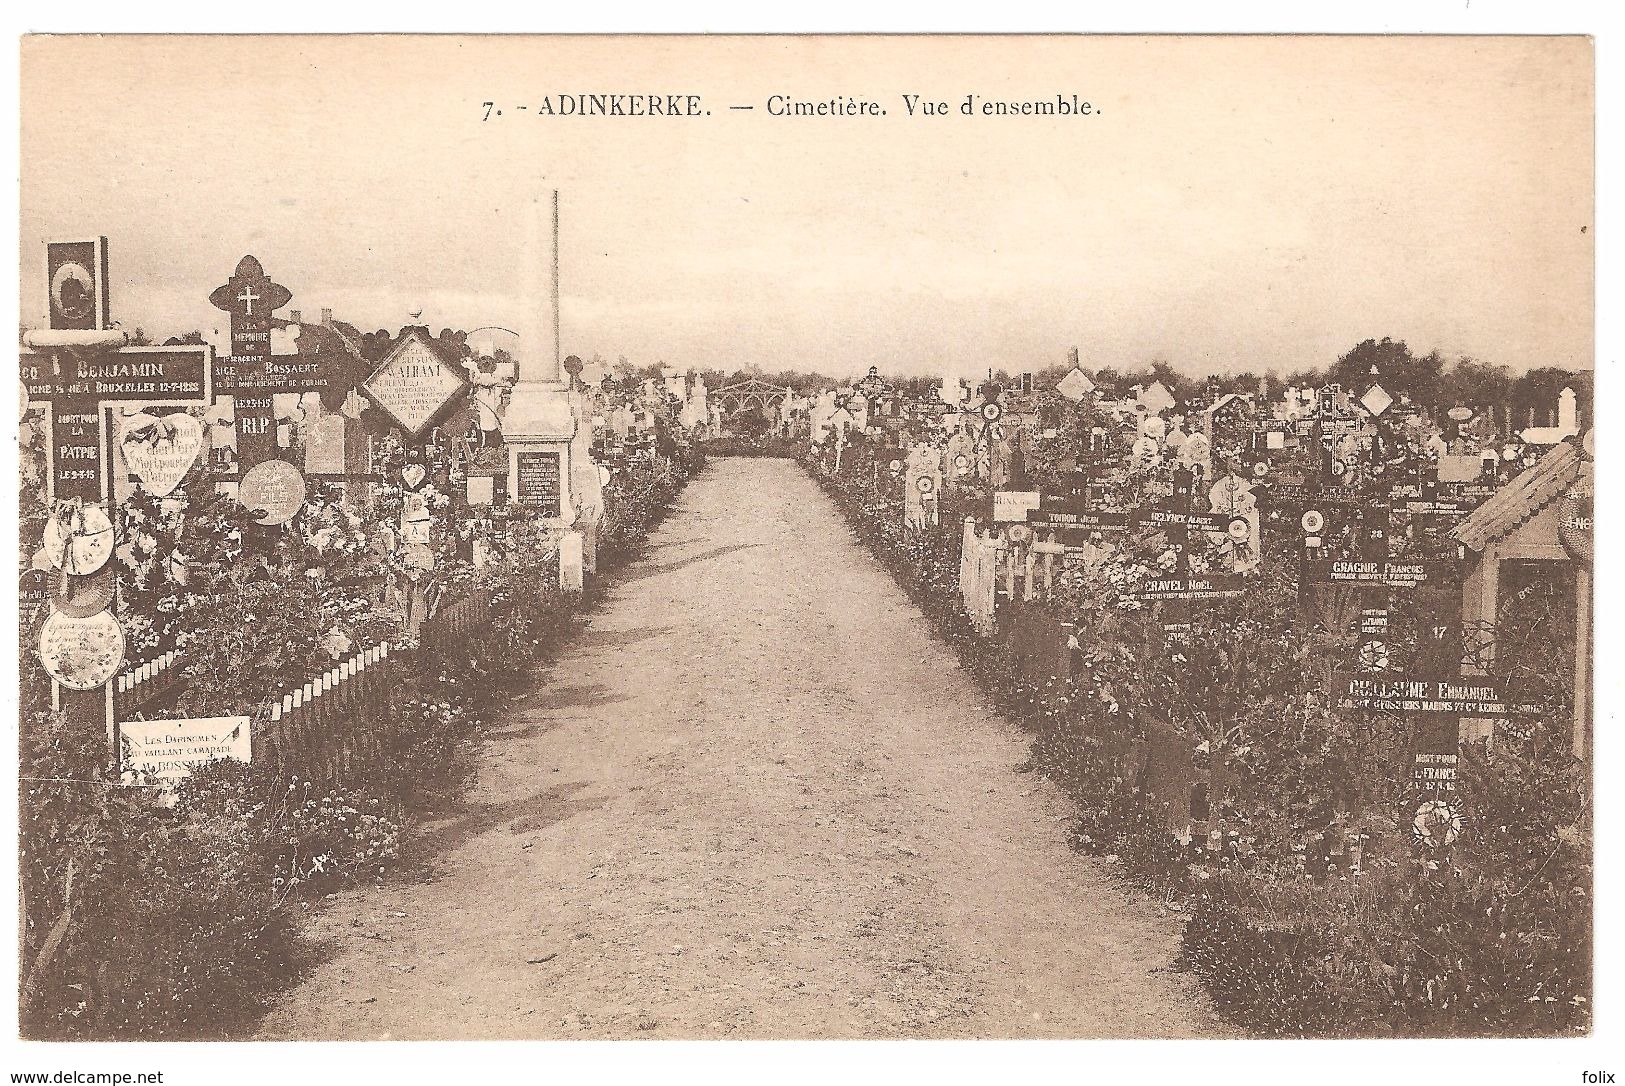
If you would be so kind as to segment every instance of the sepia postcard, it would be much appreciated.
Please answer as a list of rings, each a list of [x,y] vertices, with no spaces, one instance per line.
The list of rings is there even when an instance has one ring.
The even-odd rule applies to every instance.
[[[1348,1039],[1403,1067],[1402,1039],[1568,1038],[1551,1081],[1613,1081],[1596,1052],[1593,859],[1595,430],[1596,48],[1585,35],[586,35],[34,35],[20,46],[17,1035],[12,1081],[161,1082],[165,1059],[143,1041],[1183,1040],[1186,1076],[1259,1040]],[[291,1050],[313,1081],[366,1081],[371,1051],[404,1083],[476,1074],[491,1048],[382,1045],[322,1070],[322,1047]],[[271,1075],[286,1049],[238,1043],[207,1056]]]

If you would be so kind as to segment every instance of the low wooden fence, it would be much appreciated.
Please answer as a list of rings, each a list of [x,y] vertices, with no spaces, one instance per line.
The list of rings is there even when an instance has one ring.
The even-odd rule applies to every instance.
[[[122,721],[134,718],[138,715],[147,716],[164,706],[172,705],[184,687],[184,659],[179,650],[171,650],[156,659],[140,666],[133,671],[117,677],[115,681],[114,700],[115,719]]]
[[[253,719],[252,759],[275,767],[279,772],[325,783],[354,779],[385,756],[391,744],[398,705],[424,671],[418,661],[438,659],[464,649],[479,632],[489,629],[498,615],[513,608],[543,606],[548,594],[541,578],[525,583],[517,595],[498,600],[489,589],[479,588],[434,609],[420,627],[417,647],[410,649],[383,643],[355,653],[281,695],[280,699],[241,712]],[[168,714],[186,689],[185,653],[173,650],[115,680],[114,709],[117,720],[156,719]]]
[[[472,631],[485,629],[490,626],[493,613],[492,594],[486,591],[477,591],[464,596],[454,602],[439,609],[424,624],[419,633],[420,651],[429,656],[443,655],[455,650],[460,642],[464,642]]]
[[[388,642],[360,652],[315,677],[271,706],[267,715],[254,723],[253,760],[276,767],[280,773],[297,773],[309,779],[331,782],[353,777],[359,769],[377,763],[387,751],[395,714],[395,703],[402,684]]]

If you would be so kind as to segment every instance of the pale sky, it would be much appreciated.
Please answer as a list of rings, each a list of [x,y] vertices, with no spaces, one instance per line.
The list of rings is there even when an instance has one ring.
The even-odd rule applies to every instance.
[[[1592,365],[1593,68],[1591,44],[1576,38],[735,38],[729,39],[229,38],[25,39],[22,48],[21,315],[26,324],[44,322],[44,238],[109,236],[115,319],[164,335],[220,323],[207,298],[246,252],[256,255],[309,319],[323,306],[364,329],[400,326],[416,305],[431,328],[524,325],[519,216],[524,201],[561,189],[563,351],[679,366],[910,374],[1042,369],[1077,345],[1087,366],[1136,366],[1161,357],[1188,374],[1326,365],[1359,340],[1385,336],[1513,367]],[[540,117],[515,107],[574,92],[699,94],[712,115],[689,119]],[[962,117],[957,107],[965,97],[1041,100],[1074,94],[1101,109],[1094,117]],[[765,112],[769,94],[814,101],[844,95],[877,102],[887,117],[783,118]],[[948,101],[948,117],[908,118],[903,94]],[[488,99],[505,113],[482,121]]]

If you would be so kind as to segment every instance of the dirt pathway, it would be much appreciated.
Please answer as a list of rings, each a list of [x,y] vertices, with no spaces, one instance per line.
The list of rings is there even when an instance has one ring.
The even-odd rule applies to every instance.
[[[1026,758],[1026,740],[987,707],[909,602],[853,540],[830,503],[795,465],[781,460],[720,460],[692,483],[641,561],[621,574],[581,635],[519,698],[489,738],[479,784],[463,816],[428,828],[439,878],[348,894],[323,913],[312,933],[333,943],[334,955],[263,1022],[263,1037],[307,1039],[1180,1036],[1220,1033],[1189,978],[1170,972],[1179,920],[1128,896],[1064,844],[1065,803],[1050,785],[1012,770]]]

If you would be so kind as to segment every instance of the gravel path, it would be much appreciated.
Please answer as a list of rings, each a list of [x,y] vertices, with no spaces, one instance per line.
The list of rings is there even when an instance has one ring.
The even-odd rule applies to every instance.
[[[977,1037],[1160,1037],[1222,1034],[1190,978],[1170,971],[1180,919],[1126,893],[1065,844],[1066,805],[1050,784],[1013,771],[1026,757],[1026,740],[988,708],[913,607],[852,538],[826,497],[789,461],[719,460],[692,483],[642,559],[619,574],[579,637],[519,695],[487,741],[479,784],[461,816],[425,827],[437,877],[344,894],[312,924],[312,936],[330,942],[328,960],[262,1022],[262,1037],[303,1039]]]

